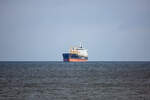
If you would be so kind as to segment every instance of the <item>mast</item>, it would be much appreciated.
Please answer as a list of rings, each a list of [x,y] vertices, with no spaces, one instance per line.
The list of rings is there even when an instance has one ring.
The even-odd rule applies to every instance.
[[[82,42],[80,42],[80,48],[83,48]]]

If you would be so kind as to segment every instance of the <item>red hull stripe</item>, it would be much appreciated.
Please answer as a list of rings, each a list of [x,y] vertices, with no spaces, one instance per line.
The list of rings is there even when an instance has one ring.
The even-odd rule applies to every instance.
[[[64,61],[73,62],[78,62],[87,61],[87,59],[64,59]]]

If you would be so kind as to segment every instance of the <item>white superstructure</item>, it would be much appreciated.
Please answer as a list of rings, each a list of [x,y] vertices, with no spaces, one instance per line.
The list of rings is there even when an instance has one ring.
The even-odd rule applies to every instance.
[[[77,54],[81,56],[88,57],[88,50],[84,48],[83,47],[82,43],[80,43],[80,47],[74,47],[70,49],[70,53]]]

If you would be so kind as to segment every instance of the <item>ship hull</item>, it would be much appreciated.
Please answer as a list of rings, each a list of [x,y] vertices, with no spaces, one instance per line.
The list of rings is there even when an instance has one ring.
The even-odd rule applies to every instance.
[[[66,62],[83,62],[88,60],[88,57],[81,56],[76,54],[66,53],[64,53],[63,56],[63,61]]]

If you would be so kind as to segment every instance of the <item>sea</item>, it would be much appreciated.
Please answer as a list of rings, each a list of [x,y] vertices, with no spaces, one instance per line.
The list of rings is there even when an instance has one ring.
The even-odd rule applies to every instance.
[[[116,62],[100,61],[78,62],[72,62],[50,61],[36,61],[16,62],[18,61],[12,62],[8,62],[0,62],[0,100],[150,100],[150,62]]]

